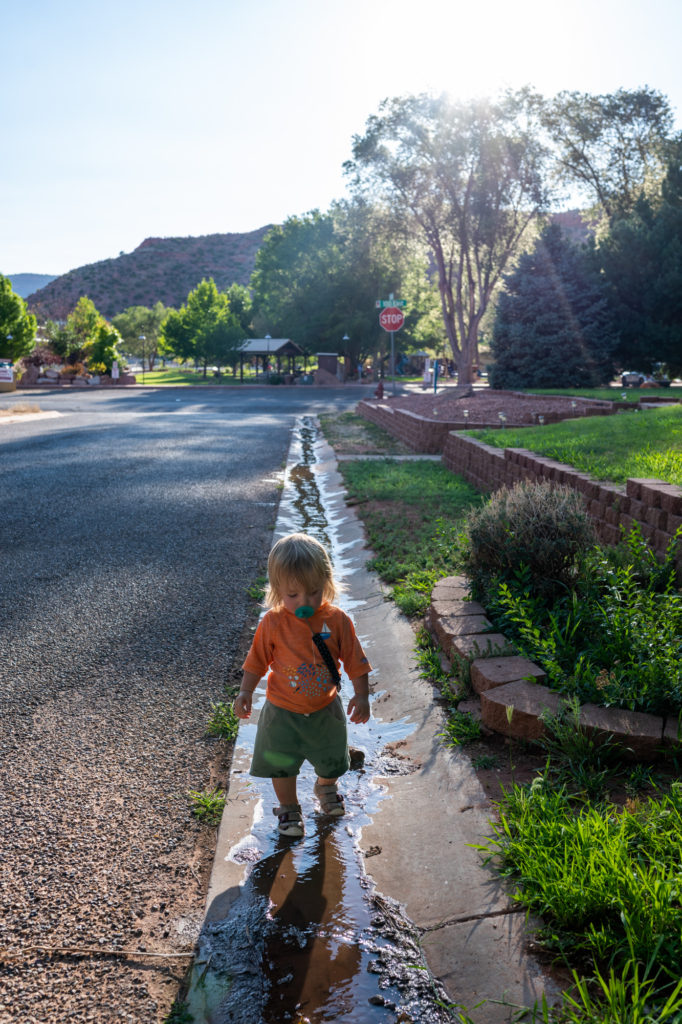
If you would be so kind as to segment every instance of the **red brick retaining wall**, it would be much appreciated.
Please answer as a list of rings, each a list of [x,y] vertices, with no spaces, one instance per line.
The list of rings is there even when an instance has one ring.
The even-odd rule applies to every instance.
[[[639,524],[643,536],[657,555],[663,555],[678,528],[682,525],[682,488],[656,480],[642,479],[628,479],[625,488],[595,480],[571,467],[522,449],[502,449],[493,447],[451,430],[446,439],[442,457],[444,465],[453,472],[462,476],[480,490],[491,492],[503,486],[511,486],[519,480],[543,481],[547,480],[572,487],[583,495],[587,510],[595,524],[600,541],[605,544],[616,544],[621,538],[621,526],[628,532],[635,522]],[[682,569],[682,551],[678,556],[678,563]]]
[[[380,403],[381,402],[360,401],[357,412],[368,420],[375,423],[416,452],[427,454],[437,454],[443,451],[449,432],[455,430],[465,430],[468,425],[464,418],[460,421],[446,420],[439,421],[419,415],[408,410],[396,408]],[[476,429],[499,427],[499,420],[494,423],[476,423]]]

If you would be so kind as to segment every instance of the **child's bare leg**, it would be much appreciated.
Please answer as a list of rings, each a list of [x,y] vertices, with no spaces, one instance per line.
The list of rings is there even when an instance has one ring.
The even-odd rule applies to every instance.
[[[323,778],[318,776],[317,781],[318,786],[332,785],[336,785],[337,781],[337,778],[330,779],[328,778]]]
[[[294,804],[298,804],[297,793],[297,776],[292,777],[278,778],[272,779],[273,787],[277,798],[281,806]]]

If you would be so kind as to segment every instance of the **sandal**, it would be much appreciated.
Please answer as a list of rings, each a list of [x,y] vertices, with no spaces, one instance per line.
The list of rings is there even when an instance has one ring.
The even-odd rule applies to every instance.
[[[314,792],[320,803],[322,812],[331,816],[342,816],[345,812],[344,797],[338,792],[335,784],[322,785],[315,783],[314,788]]]
[[[273,808],[273,813],[278,816],[279,821],[278,828],[280,834],[290,837],[302,837],[304,834],[304,827],[300,804],[292,804],[290,805],[283,805]]]

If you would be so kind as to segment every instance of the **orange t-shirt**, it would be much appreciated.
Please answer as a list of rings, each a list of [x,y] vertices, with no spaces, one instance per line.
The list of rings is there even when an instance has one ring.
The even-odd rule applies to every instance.
[[[337,690],[330,673],[312,639],[313,632],[321,632],[337,667],[342,663],[349,678],[354,679],[370,671],[371,667],[357,638],[352,621],[341,609],[325,602],[308,621],[299,619],[291,612],[283,608],[269,610],[260,621],[250,649],[242,668],[263,678],[269,668],[266,697],[273,704],[288,710],[306,714],[324,708],[336,698]]]

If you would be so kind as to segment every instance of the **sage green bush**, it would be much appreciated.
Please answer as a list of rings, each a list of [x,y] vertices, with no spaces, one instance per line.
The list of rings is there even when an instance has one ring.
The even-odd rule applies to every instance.
[[[572,584],[581,560],[595,545],[596,535],[580,495],[569,487],[523,481],[510,488],[503,488],[495,493],[487,504],[468,513],[465,521],[462,554],[463,568],[470,581],[473,594],[484,603],[491,602],[497,597],[500,584],[512,580],[522,571],[535,593],[547,600]]]

